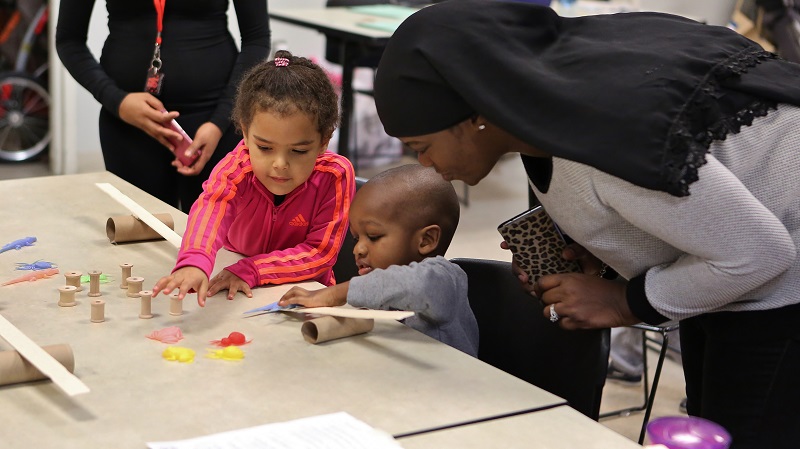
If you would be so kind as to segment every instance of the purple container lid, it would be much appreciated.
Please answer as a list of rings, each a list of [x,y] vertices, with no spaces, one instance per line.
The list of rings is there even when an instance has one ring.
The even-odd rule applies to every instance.
[[[647,433],[652,444],[661,444],[671,449],[728,449],[732,440],[730,434],[720,425],[708,420],[698,417],[676,416],[668,416],[652,420],[647,426]]]

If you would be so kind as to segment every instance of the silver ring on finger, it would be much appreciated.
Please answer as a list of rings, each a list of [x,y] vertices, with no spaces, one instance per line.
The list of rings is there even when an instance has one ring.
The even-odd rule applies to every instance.
[[[555,304],[551,304],[549,308],[550,316],[550,322],[555,323],[561,318],[555,310]]]

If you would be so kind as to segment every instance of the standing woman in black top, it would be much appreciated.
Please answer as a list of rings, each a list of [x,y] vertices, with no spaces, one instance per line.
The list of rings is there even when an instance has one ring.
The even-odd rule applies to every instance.
[[[56,46],[59,57],[72,76],[102,104],[99,120],[99,133],[105,165],[108,170],[165,202],[187,212],[201,191],[202,185],[218,161],[239,142],[240,138],[230,120],[233,96],[242,73],[269,55],[270,37],[266,0],[233,0],[241,35],[241,52],[237,48],[228,28],[228,0],[106,0],[109,34],[104,44],[99,64],[85,42],[95,0],[61,0],[56,32]],[[173,148],[167,139],[179,137],[178,133],[165,127],[174,118],[194,141],[188,151],[201,151],[200,157],[190,166],[184,166],[168,151]]]

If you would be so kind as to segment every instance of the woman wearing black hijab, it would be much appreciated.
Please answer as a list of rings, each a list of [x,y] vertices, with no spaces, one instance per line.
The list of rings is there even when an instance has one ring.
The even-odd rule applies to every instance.
[[[638,13],[561,19],[551,9],[523,3],[459,0],[426,7],[405,21],[390,40],[377,71],[374,100],[386,131],[416,152],[421,164],[432,166],[446,179],[459,179],[473,185],[482,179],[505,153],[520,153],[536,197],[562,229],[596,258],[610,265],[627,282],[613,282],[588,274],[597,270],[585,265],[585,273],[543,276],[534,289],[544,304],[543,314],[566,328],[602,328],[680,319],[682,354],[690,413],[723,424],[734,436],[733,448],[795,448],[800,440],[800,264],[797,256],[800,228],[800,66],[779,59],[733,31],[666,14]]]

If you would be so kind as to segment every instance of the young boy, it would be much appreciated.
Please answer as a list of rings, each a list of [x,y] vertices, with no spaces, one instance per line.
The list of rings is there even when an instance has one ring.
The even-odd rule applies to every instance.
[[[467,276],[457,265],[448,261],[444,256],[457,227],[460,213],[458,199],[453,186],[432,169],[414,164],[390,169],[371,178],[356,194],[350,208],[350,231],[356,241],[353,251],[360,275],[349,281],[319,290],[310,291],[294,286],[279,300],[279,305],[299,304],[310,307],[349,305],[377,309],[394,309],[415,311],[416,315],[404,320],[404,324],[473,356],[477,356],[478,344],[478,326],[467,297]]]

